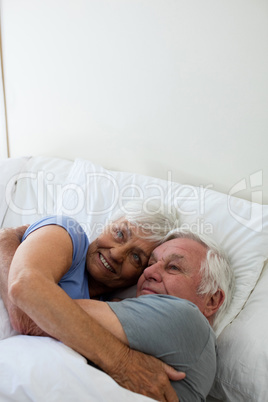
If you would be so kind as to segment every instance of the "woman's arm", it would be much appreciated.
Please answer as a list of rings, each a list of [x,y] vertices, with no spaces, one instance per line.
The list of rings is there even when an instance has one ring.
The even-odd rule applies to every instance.
[[[8,277],[11,263],[14,255],[21,242],[23,234],[24,234],[28,226],[29,225],[25,225],[15,228],[6,228],[0,230],[0,294],[6,308],[11,319],[11,324],[15,321],[20,324],[15,326],[21,328],[21,332],[34,335],[41,335],[46,336],[47,334],[39,328],[37,326],[23,311],[13,304],[8,296]]]
[[[17,249],[21,242],[22,237],[24,233],[28,226],[23,226],[16,228],[6,228],[0,230],[0,290],[0,294],[5,305],[8,309],[8,286],[7,288],[9,270],[12,259]]]
[[[127,345],[129,345],[128,340],[121,324],[115,313],[111,309],[107,303],[101,301],[93,300],[86,300],[75,300],[76,303],[86,312],[101,325],[115,336],[122,342]]]
[[[72,241],[66,230],[61,227],[54,225],[48,225],[40,228],[30,233],[26,239],[20,244],[15,253],[10,268],[8,284],[8,310],[11,323],[14,329],[23,334],[38,335],[46,335],[45,331],[40,329],[35,323],[34,317],[29,317],[27,313],[27,306],[31,304],[32,308],[36,314],[42,314],[42,309],[38,308],[38,298],[33,298],[31,288],[33,283],[35,283],[35,291],[39,292],[39,287],[45,287],[48,299],[51,287],[58,287],[58,282],[61,278],[68,270],[72,262]],[[24,297],[24,302],[22,303],[22,297]]]

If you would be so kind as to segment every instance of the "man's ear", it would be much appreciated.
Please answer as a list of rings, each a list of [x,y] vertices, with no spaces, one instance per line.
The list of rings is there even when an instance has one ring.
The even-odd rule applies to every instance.
[[[207,319],[210,319],[218,310],[224,301],[225,297],[225,294],[223,290],[222,289],[218,289],[218,291],[212,295],[209,295],[204,309],[203,313]]]

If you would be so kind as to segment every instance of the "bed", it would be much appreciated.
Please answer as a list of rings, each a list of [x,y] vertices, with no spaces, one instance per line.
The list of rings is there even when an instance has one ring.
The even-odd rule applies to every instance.
[[[174,205],[180,210],[181,226],[202,230],[207,233],[213,232],[213,237],[225,247],[236,275],[236,291],[230,308],[217,331],[219,352],[218,371],[211,395],[221,400],[248,401],[266,400],[266,381],[268,358],[267,341],[268,325],[265,319],[267,304],[267,287],[268,275],[266,261],[268,257],[268,206],[264,206],[207,189],[205,193],[203,188],[171,182],[139,174],[108,170],[87,160],[77,159],[73,162],[62,159],[47,157],[23,157],[1,161],[1,172],[6,171],[5,180],[1,184],[6,190],[6,203],[2,202],[1,217],[3,228],[35,221],[38,217],[53,213],[62,213],[75,217],[82,225],[91,239],[95,238],[115,209],[134,197],[145,201],[153,198],[166,205]],[[77,396],[80,400],[87,400],[90,394],[93,400],[112,400],[142,400],[144,398],[122,389],[103,373],[87,365],[86,360],[57,341],[17,335],[11,329],[2,304],[0,356],[1,369],[4,375],[1,380],[0,393],[3,400],[59,400],[59,395],[68,401]],[[102,376],[105,386],[99,386]],[[74,380],[67,381],[73,376]]]
[[[267,4],[250,0],[213,2],[157,0],[81,0],[74,2],[62,0],[1,0],[0,166],[0,227],[9,227],[32,222],[44,215],[62,213],[75,217],[85,229],[90,239],[94,239],[114,210],[132,198],[151,199],[179,210],[182,225],[212,235],[226,250],[235,273],[236,285],[234,299],[217,332],[219,356],[217,374],[207,401],[262,402],[267,400],[268,346],[267,296],[268,278],[268,190],[267,133],[268,53],[266,44],[268,35]],[[22,336],[12,330],[4,305],[0,299],[0,401],[133,401],[146,401],[151,399],[123,389],[104,373],[88,365],[83,357],[54,339]]]

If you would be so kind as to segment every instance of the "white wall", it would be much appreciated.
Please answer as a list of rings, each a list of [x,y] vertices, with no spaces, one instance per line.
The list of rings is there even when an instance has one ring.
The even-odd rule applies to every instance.
[[[268,202],[268,162],[267,158],[268,138],[268,2],[263,0],[24,0],[2,0],[2,39],[10,148],[11,156],[43,154],[68,158],[83,157],[113,169],[132,171],[175,180],[205,186],[250,199]]]
[[[1,65],[2,67],[1,57],[1,53],[0,55],[0,159],[3,158],[7,158],[8,156],[8,147],[7,130],[6,123],[5,102],[4,93],[3,80],[1,79],[2,75],[2,70]]]

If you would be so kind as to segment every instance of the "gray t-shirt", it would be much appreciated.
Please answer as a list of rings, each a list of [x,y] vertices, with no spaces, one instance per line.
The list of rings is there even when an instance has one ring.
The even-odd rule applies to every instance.
[[[117,316],[124,330],[131,348],[155,356],[176,369],[186,373],[186,378],[181,381],[171,382],[181,402],[205,401],[213,383],[216,371],[216,340],[215,335],[207,320],[196,305],[186,300],[166,295],[145,295],[138,298],[126,299],[120,302],[107,302]]]

